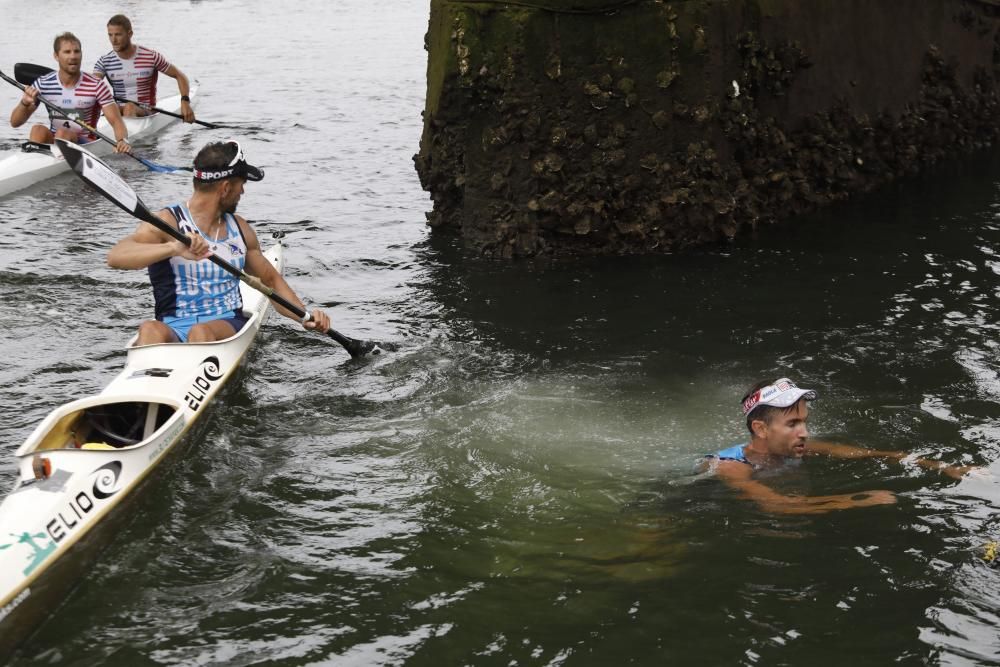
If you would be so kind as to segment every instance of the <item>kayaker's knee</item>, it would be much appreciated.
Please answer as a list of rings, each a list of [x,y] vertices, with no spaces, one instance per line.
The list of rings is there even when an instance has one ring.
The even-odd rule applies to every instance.
[[[61,128],[55,132],[55,138],[63,139],[68,142],[78,143],[78,134],[74,131]]]
[[[146,111],[137,105],[130,103],[125,103],[121,108],[122,116],[127,117],[140,117],[148,115]]]
[[[32,126],[29,135],[29,140],[38,143],[42,143],[49,144],[53,143],[53,133],[49,128],[43,125],[37,124]]]
[[[166,325],[156,320],[147,320],[140,325],[136,345],[146,345],[163,343],[178,342],[178,341],[172,330]]]
[[[224,322],[217,320],[198,324],[191,327],[188,333],[188,342],[196,343],[212,342],[226,338],[234,333],[233,329]]]

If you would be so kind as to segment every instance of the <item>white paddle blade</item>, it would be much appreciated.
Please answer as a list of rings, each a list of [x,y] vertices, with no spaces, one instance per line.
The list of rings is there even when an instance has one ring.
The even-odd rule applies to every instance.
[[[135,215],[140,204],[138,196],[128,183],[124,180],[104,162],[80,145],[60,139],[55,139],[56,145],[71,167],[82,179],[99,191],[110,200],[129,213]]]

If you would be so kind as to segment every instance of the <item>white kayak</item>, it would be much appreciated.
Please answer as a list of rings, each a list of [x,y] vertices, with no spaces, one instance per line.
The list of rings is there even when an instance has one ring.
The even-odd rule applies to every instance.
[[[16,451],[19,470],[16,485],[0,506],[0,662],[33,632],[36,626],[55,610],[128,514],[125,509],[149,476],[170,454],[236,370],[269,312],[269,298],[241,283],[244,311],[250,319],[234,337],[214,343],[135,345],[135,338],[129,343],[125,367],[100,394],[75,400],[52,411]],[[283,248],[278,242],[264,254],[280,272],[283,268]]]
[[[8,152],[8,155],[0,160],[0,197],[28,187],[44,180],[69,171],[69,166],[54,145],[44,149],[36,145],[29,145],[30,150],[20,149]],[[130,141],[134,144],[161,131],[169,125],[180,120],[166,114],[155,113],[148,116],[124,119],[128,129]],[[87,144],[88,150],[98,155],[110,154],[113,149],[112,145],[102,140],[98,140]],[[181,100],[179,94],[161,101],[157,106],[171,112],[180,113]],[[107,136],[113,137],[113,130],[103,114],[95,128]],[[193,105],[198,85],[192,81],[190,95]],[[46,114],[44,107],[37,113]]]

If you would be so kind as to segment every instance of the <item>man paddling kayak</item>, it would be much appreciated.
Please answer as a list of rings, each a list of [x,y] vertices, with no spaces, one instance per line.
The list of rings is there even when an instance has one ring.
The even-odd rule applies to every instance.
[[[158,212],[157,216],[168,225],[186,234],[192,240],[189,247],[148,222],[141,222],[132,234],[118,242],[108,254],[108,266],[119,269],[147,269],[154,291],[156,319],[142,322],[137,345],[177,342],[210,342],[230,337],[245,325],[238,279],[206,258],[213,254],[252,275],[303,311],[305,307],[281,275],[263,255],[255,232],[245,219],[234,214],[247,181],[260,181],[264,175],[262,170],[247,163],[240,145],[235,141],[207,144],[194,159],[194,192],[187,202],[174,204]],[[328,315],[315,309],[303,327],[325,333],[331,327]],[[276,310],[299,322],[299,317],[276,303]]]
[[[792,514],[823,513],[835,510],[896,503],[895,494],[886,490],[875,490],[849,494],[817,496],[783,495],[753,477],[760,470],[773,469],[808,456],[822,455],[845,459],[872,458],[900,462],[908,462],[958,479],[972,468],[949,466],[940,462],[909,456],[904,452],[876,450],[835,443],[808,440],[807,426],[809,411],[808,403],[816,398],[816,391],[799,388],[787,378],[757,382],[742,399],[742,408],[751,437],[750,443],[736,445],[707,456],[703,467],[712,469],[726,483],[769,512]]]
[[[156,105],[157,79],[159,72],[176,79],[181,99],[180,112],[185,123],[195,122],[195,116],[190,99],[190,85],[187,76],[175,66],[168,62],[160,53],[132,42],[133,31],[131,22],[125,15],[117,14],[108,20],[107,31],[113,50],[99,58],[96,62],[94,76],[98,78],[108,77],[117,100],[130,100],[121,104],[121,112],[128,117],[145,116],[152,112],[149,108]]]
[[[65,32],[56,37],[53,45],[55,58],[58,64],[58,70],[40,77],[30,86],[25,87],[22,97],[10,115],[10,125],[15,128],[22,126],[31,116],[39,105],[38,95],[42,95],[45,100],[61,111],[61,115],[50,111],[50,121],[48,126],[37,124],[32,126],[29,137],[32,142],[51,145],[56,137],[77,143],[86,143],[97,138],[90,131],[73,121],[78,119],[92,127],[96,125],[102,110],[114,131],[116,143],[114,151],[119,153],[132,151],[128,142],[128,132],[108,83],[81,71],[82,49],[79,39],[71,33]]]

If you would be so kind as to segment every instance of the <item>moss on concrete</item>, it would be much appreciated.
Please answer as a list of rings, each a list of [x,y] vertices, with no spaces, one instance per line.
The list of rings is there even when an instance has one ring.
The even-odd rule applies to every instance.
[[[944,158],[992,144],[998,135],[996,75],[1000,54],[996,8],[979,0],[926,0],[901,13],[892,0],[787,0],[662,2],[642,0],[614,4],[579,0],[509,3],[432,1],[428,38],[428,96],[417,170],[435,205],[427,220],[436,232],[456,232],[483,254],[506,257],[548,254],[658,252],[727,239],[745,229],[867,191]]]

